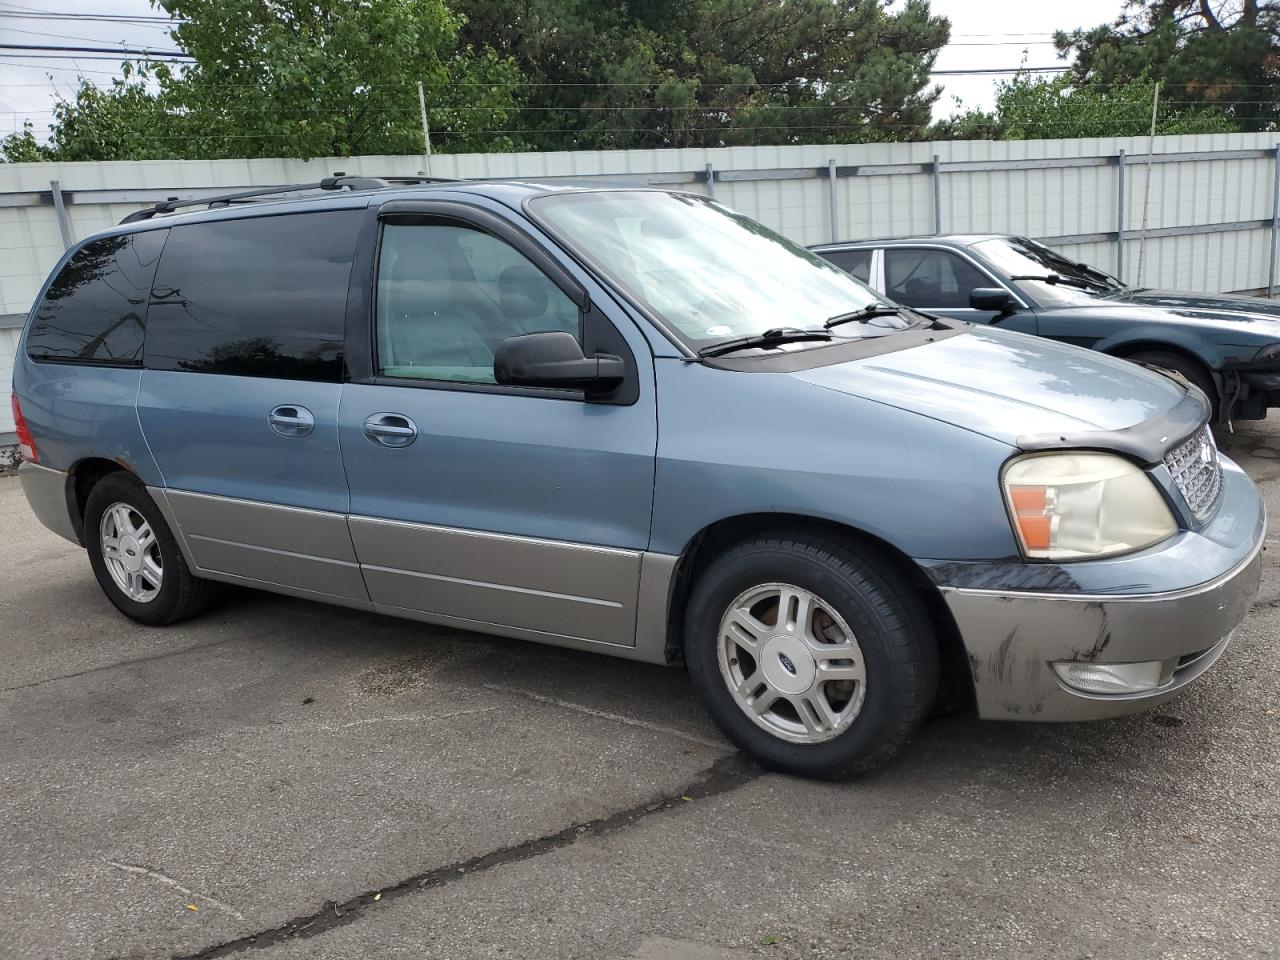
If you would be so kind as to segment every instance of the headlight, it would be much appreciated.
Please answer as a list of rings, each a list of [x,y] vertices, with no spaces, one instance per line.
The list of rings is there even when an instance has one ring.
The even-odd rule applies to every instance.
[[[1151,479],[1138,467],[1115,455],[1093,452],[1066,452],[1030,455],[1009,463],[1001,479],[1014,527],[1027,557],[1065,559],[1106,556],[1140,549],[1172,536],[1178,530],[1173,516]]]

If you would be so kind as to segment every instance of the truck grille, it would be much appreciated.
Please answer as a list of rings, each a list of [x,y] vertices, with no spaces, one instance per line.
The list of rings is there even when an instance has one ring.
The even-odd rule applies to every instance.
[[[1173,480],[1196,520],[1202,522],[1207,519],[1217,505],[1223,486],[1222,470],[1216,446],[1210,428],[1206,425],[1164,457],[1164,463],[1171,475]]]

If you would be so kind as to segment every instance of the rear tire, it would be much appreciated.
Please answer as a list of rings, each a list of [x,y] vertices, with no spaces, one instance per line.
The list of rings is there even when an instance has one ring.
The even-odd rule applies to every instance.
[[[693,587],[685,617],[685,657],[696,693],[716,724],[731,741],[766,767],[794,775],[842,780],[886,763],[901,752],[932,706],[938,686],[939,654],[931,622],[920,601],[872,551],[805,534],[780,534],[739,543],[710,564]]]
[[[123,614],[140,623],[151,626],[170,625],[204,610],[214,596],[215,584],[192,575],[171,531],[143,484],[131,474],[122,471],[108,474],[93,486],[87,499],[84,515],[84,539],[93,571],[104,593]]]
[[[1220,400],[1217,388],[1207,370],[1198,362],[1181,354],[1171,351],[1154,350],[1141,352],[1130,355],[1124,358],[1136,363],[1167,369],[1179,374],[1203,392],[1208,399],[1210,406],[1210,423],[1217,423],[1220,407]]]

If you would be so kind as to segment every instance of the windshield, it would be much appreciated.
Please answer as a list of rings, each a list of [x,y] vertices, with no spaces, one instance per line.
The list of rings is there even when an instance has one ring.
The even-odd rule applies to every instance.
[[[695,350],[717,343],[785,328],[821,330],[825,320],[885,302],[855,278],[748,218],[701,197],[655,191],[625,190],[557,194],[536,198],[530,205],[538,218]],[[869,317],[863,322],[842,324],[831,332],[837,339],[882,335],[911,325],[904,317],[894,314]],[[804,349],[822,345],[811,341],[785,345],[784,349]]]
[[[1125,289],[1122,283],[1110,274],[1069,258],[1036,242],[1020,237],[1002,237],[976,243],[970,248],[986,258],[1004,277],[1058,275],[1065,282],[1052,284],[1035,280],[1013,280],[1028,296],[1046,306],[1086,303],[1118,295]]]

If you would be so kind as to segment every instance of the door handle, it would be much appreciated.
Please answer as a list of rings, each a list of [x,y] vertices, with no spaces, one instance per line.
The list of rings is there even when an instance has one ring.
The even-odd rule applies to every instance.
[[[395,413],[376,413],[367,418],[363,425],[363,432],[370,441],[384,446],[396,448],[406,447],[413,443],[417,436],[417,427],[411,419],[403,415]]]
[[[274,432],[283,437],[290,438],[298,438],[305,437],[312,433],[315,425],[315,419],[311,412],[304,407],[286,404],[278,406],[272,409],[268,417],[268,424]]]

